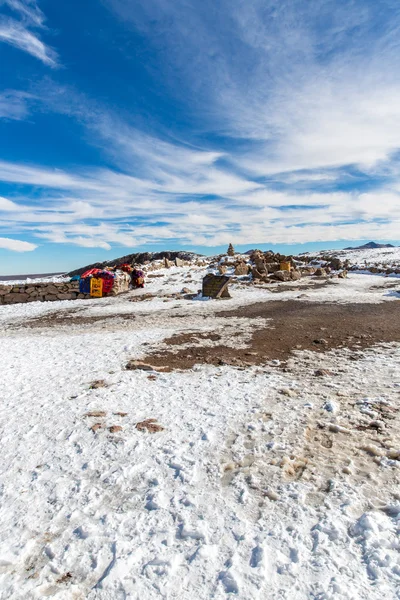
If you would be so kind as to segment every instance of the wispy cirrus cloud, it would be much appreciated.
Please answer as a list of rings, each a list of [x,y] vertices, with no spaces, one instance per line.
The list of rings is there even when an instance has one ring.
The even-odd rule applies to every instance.
[[[179,176],[179,193],[175,182],[170,186],[108,170],[86,170],[80,173],[54,172],[38,167],[4,163],[0,164],[0,179],[25,185],[28,190],[19,197],[0,201],[0,229],[15,235],[27,233],[50,242],[108,249],[114,246],[136,247],[146,244],[163,243],[196,246],[211,246],[220,245],[233,238],[237,244],[274,243],[303,243],[310,240],[323,241],[342,239],[396,239],[400,221],[397,210],[400,202],[400,193],[389,188],[370,193],[350,192],[311,193],[293,190],[277,191],[248,181],[248,189],[239,193],[229,186],[220,194],[207,201],[202,190],[194,193],[192,177],[189,172]],[[35,186],[35,200],[29,197],[31,184]],[[39,201],[37,197],[38,185],[42,190]],[[205,162],[204,170],[210,166]]]
[[[224,0],[219,2],[186,0],[167,3],[162,0],[149,0],[145,3],[131,0],[104,0],[122,20],[139,30],[166,60],[163,64],[165,78],[171,86],[171,93],[184,93],[208,127],[233,138],[249,141],[245,154],[237,157],[238,165],[258,175],[267,175],[304,169],[319,169],[357,164],[366,169],[391,159],[393,152],[399,147],[400,121],[400,58],[397,41],[400,33],[400,16],[397,5],[390,0],[377,3],[354,0],[348,3],[317,0],[313,3],[254,0],[247,2]]]
[[[3,5],[8,6],[12,10],[20,14],[24,21],[36,26],[42,26],[45,21],[45,16],[37,4],[36,0],[0,0],[0,6]]]
[[[79,121],[85,132],[85,141],[99,149],[108,168],[87,167],[58,169],[23,163],[0,162],[0,181],[19,186],[1,207],[0,231],[31,235],[50,242],[108,249],[116,245],[128,247],[160,243],[191,246],[214,246],[234,241],[238,244],[291,243],[345,239],[398,239],[400,220],[400,172],[397,155],[400,145],[400,59],[397,47],[400,17],[393,2],[382,0],[386,10],[369,1],[299,3],[286,1],[198,0],[104,0],[125,23],[139,31],[159,58],[157,75],[172,96],[177,95],[195,124],[178,137],[166,127],[141,129],[131,115],[123,115],[57,83],[38,93],[47,109]],[[18,12],[24,29],[43,26],[43,16],[34,1],[7,0],[7,5]],[[38,58],[46,63],[47,47]]]
[[[57,55],[55,51],[41,41],[39,37],[27,29],[24,24],[11,18],[4,18],[0,20],[0,41],[9,44],[35,57],[40,60],[45,64],[51,67],[57,67]]]
[[[32,95],[26,93],[14,90],[8,90],[0,93],[0,119],[21,120],[27,116],[29,111],[28,102]]]

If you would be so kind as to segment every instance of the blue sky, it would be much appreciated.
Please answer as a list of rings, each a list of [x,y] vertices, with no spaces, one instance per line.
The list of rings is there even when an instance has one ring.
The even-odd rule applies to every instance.
[[[318,248],[341,247],[372,239],[400,244],[400,4],[393,0],[278,1],[258,0],[105,0],[0,0],[0,274],[62,270],[144,249],[190,249],[209,254],[233,242],[237,248],[277,248],[290,252]]]

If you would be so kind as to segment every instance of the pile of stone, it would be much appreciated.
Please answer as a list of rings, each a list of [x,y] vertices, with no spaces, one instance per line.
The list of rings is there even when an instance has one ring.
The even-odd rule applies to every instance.
[[[90,297],[79,292],[79,282],[74,281],[72,282],[63,282],[35,283],[12,285],[0,285],[0,304],[15,304],[39,301],[47,301],[70,300],[80,298],[82,299]]]
[[[264,253],[256,249],[250,256],[250,260],[253,266],[251,268],[251,273],[254,281],[265,282],[270,283],[278,281],[286,282],[287,281],[295,281],[300,279],[302,275],[300,269],[298,269],[297,264],[291,256],[286,256],[270,251]],[[285,268],[281,268],[284,264]]]

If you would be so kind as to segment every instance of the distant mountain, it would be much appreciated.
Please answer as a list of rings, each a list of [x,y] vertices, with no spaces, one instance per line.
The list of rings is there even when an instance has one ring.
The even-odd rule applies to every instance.
[[[348,247],[343,250],[358,250],[371,249],[388,248],[392,248],[396,247],[391,244],[380,244],[372,241],[370,242],[358,247]]]

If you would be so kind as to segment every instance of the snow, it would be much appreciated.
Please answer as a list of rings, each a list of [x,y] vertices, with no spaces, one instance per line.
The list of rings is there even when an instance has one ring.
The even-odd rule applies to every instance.
[[[48,283],[64,283],[69,282],[71,278],[67,276],[63,275],[56,275],[58,276],[40,277],[36,277],[32,278],[28,277],[24,279],[16,280],[1,280],[0,285],[10,285],[14,286],[31,284]]]
[[[187,372],[153,373],[125,370],[128,359],[145,357],[148,346],[157,347],[166,338],[187,328],[205,329],[223,323],[215,313],[243,305],[243,315],[235,320],[242,344],[259,320],[246,318],[245,305],[251,302],[299,298],[306,302],[395,302],[384,277],[351,274],[348,279],[316,289],[294,290],[284,283],[280,292],[231,285],[232,300],[196,302],[166,298],[129,302],[141,290],[116,298],[6,306],[0,308],[0,359],[2,367],[1,472],[0,598],[113,599],[221,600],[230,597],[241,599],[323,600],[400,598],[399,534],[400,530],[400,462],[392,458],[399,447],[400,344],[387,344],[362,353],[357,361],[348,360],[351,353],[345,349],[316,354],[299,350],[284,372],[277,362],[245,369],[199,365]],[[204,270],[172,269],[149,281],[144,293],[174,293],[186,286],[196,292]],[[24,323],[53,313],[80,316],[116,316],[111,320],[34,329]],[[394,409],[383,438],[355,427],[380,418],[381,405]],[[165,430],[155,434],[138,431],[135,424],[153,417]],[[327,379],[313,377],[315,368],[331,369],[336,375]],[[130,313],[137,317],[131,322],[119,321],[117,316]],[[361,449],[369,444],[377,445],[378,456]],[[106,387],[90,388],[94,380],[105,380]],[[85,416],[92,411],[104,412],[106,416]],[[185,315],[184,325],[171,315]],[[98,422],[102,426],[95,433],[90,428]],[[111,434],[111,426],[123,427]]]
[[[347,258],[351,265],[358,265],[360,269],[364,267],[399,268],[400,266],[400,247],[396,247],[392,248],[381,248],[373,249],[351,250],[324,250],[316,253],[312,252],[301,255],[316,258],[326,256],[339,258],[344,262]]]

